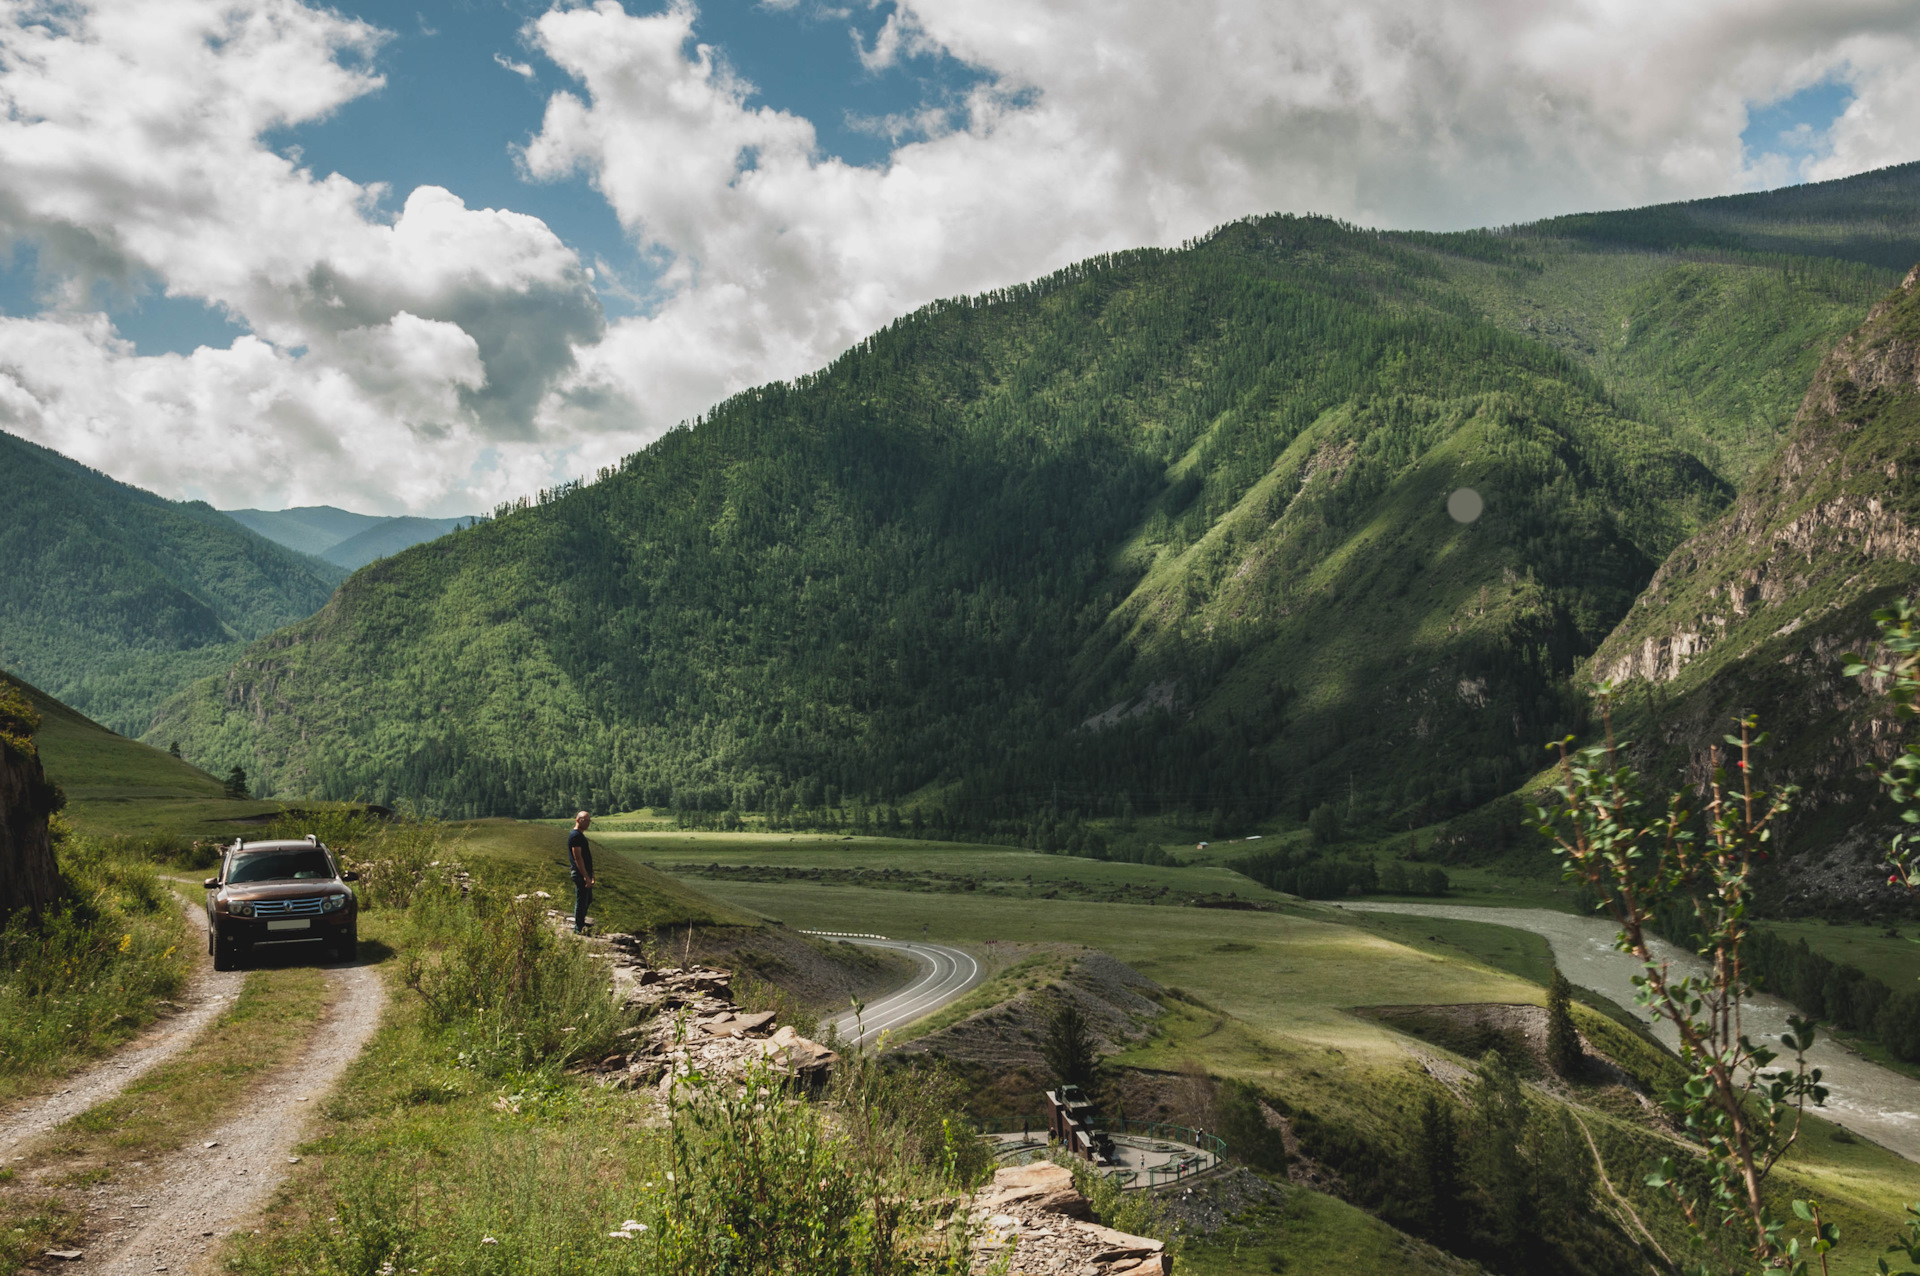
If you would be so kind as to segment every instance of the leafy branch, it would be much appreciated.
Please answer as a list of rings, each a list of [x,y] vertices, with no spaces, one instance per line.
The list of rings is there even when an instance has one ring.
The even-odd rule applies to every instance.
[[[1724,743],[1736,752],[1731,776],[1716,746],[1702,834],[1682,792],[1669,795],[1661,805],[1650,801],[1613,730],[1610,683],[1598,687],[1605,729],[1604,743],[1574,750],[1571,738],[1560,742],[1559,802],[1537,808],[1540,829],[1552,840],[1568,880],[1592,888],[1620,927],[1616,946],[1639,959],[1638,1001],[1675,1028],[1686,1081],[1666,1099],[1704,1148],[1711,1175],[1707,1200],[1689,1194],[1670,1158],[1647,1181],[1670,1192],[1698,1232],[1709,1216],[1746,1232],[1746,1248],[1761,1266],[1800,1262],[1764,1198],[1764,1181],[1799,1136],[1805,1106],[1826,1100],[1820,1070],[1808,1066],[1805,1055],[1816,1035],[1813,1022],[1794,1016],[1780,1042],[1794,1056],[1790,1067],[1772,1068],[1781,1054],[1751,1039],[1743,1027],[1742,1008],[1751,991],[1741,963],[1753,899],[1755,868],[1796,791],[1788,785],[1770,793],[1755,786],[1754,754],[1767,740],[1753,717],[1742,717]],[[1650,929],[1663,904],[1674,899],[1689,902],[1697,917],[1696,951],[1706,964],[1705,974],[1680,973],[1653,951]],[[1815,1223],[1816,1241],[1832,1245],[1828,1224]]]

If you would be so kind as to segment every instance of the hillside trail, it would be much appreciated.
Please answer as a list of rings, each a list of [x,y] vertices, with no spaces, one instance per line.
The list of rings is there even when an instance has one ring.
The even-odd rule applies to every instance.
[[[1476,921],[1528,931],[1547,940],[1557,965],[1570,982],[1601,994],[1650,1025],[1658,1038],[1671,1047],[1677,1044],[1676,1030],[1636,1003],[1632,977],[1640,972],[1639,961],[1613,947],[1618,928],[1608,920],[1538,909],[1481,906],[1348,901],[1335,907],[1358,912],[1385,912],[1442,919]],[[1920,1081],[1874,1064],[1822,1032],[1807,1055],[1810,1064],[1820,1068],[1831,1094],[1820,1114],[1910,1160],[1920,1162]],[[1747,1035],[1776,1046],[1796,1008],[1778,998],[1757,994],[1743,1005]],[[1692,953],[1656,939],[1653,953],[1681,973],[1706,974],[1706,966]]]
[[[28,1144],[80,1113],[115,1097],[130,1084],[180,1052],[237,996],[245,975],[239,972],[215,972],[205,960],[199,962],[176,1003],[180,1010],[161,1019],[107,1057],[59,1083],[51,1092],[29,1098],[0,1113],[0,1160],[17,1159]],[[205,912],[183,897],[180,903],[190,922],[190,933],[203,949],[206,937]]]

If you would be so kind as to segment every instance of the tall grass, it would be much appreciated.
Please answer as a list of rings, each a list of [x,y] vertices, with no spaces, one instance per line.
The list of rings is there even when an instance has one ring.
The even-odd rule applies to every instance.
[[[565,1072],[565,1064],[607,1048],[624,1023],[593,949],[549,925],[544,902],[478,865],[466,891],[447,881],[448,863],[425,825],[404,854],[392,854],[391,830],[361,831],[356,854],[389,861],[382,898],[362,924],[401,953],[395,1010],[327,1112],[337,1124],[318,1146],[312,1177],[295,1184],[265,1237],[240,1239],[226,1260],[233,1273],[308,1272],[319,1276],[498,1273],[730,1276],[903,1276],[967,1270],[965,1226],[953,1217],[959,1193],[983,1173],[986,1154],[958,1115],[958,1084],[936,1069],[892,1067],[866,1055],[848,1058],[824,1094],[805,1095],[767,1065],[740,1079],[692,1074],[677,1079],[672,1107],[663,1110],[651,1092],[611,1092]]]
[[[0,932],[0,1095],[13,1093],[115,1046],[154,1018],[162,1000],[178,994],[187,976],[192,945],[177,899],[159,881],[150,863],[125,853],[108,840],[73,835],[56,819],[56,854],[66,892],[56,906],[37,916],[18,912]]]

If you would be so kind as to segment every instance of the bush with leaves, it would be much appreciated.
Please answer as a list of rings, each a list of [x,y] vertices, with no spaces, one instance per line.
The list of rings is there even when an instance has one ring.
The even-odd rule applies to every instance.
[[[1745,1035],[1740,1009],[1751,993],[1743,968],[1756,861],[1794,795],[1790,787],[1770,794],[1756,786],[1756,751],[1766,740],[1751,717],[1741,719],[1726,744],[1737,752],[1732,779],[1719,757],[1711,771],[1703,832],[1697,830],[1683,793],[1652,802],[1613,733],[1610,684],[1597,688],[1606,729],[1604,743],[1574,751],[1563,741],[1556,804],[1539,809],[1541,831],[1554,841],[1567,878],[1598,897],[1620,927],[1616,946],[1639,959],[1643,972],[1635,977],[1639,1001],[1676,1030],[1686,1081],[1666,1100],[1705,1149],[1711,1178],[1703,1197],[1668,1159],[1648,1182],[1670,1192],[1697,1231],[1711,1218],[1744,1228],[1747,1252],[1763,1268],[1786,1260],[1785,1222],[1774,1215],[1764,1193],[1765,1179],[1798,1137],[1805,1106],[1825,1102],[1819,1069],[1808,1067],[1804,1053],[1815,1037],[1812,1023],[1795,1015],[1780,1044],[1793,1055],[1793,1066],[1773,1069],[1779,1052]],[[1659,908],[1678,898],[1695,910],[1696,951],[1706,964],[1705,974],[1680,974],[1652,952],[1650,927]]]
[[[416,895],[409,913],[414,932],[404,970],[406,983],[420,995],[431,1017],[456,1039],[462,1057],[483,1072],[496,1075],[562,1064],[609,1049],[623,1021],[609,994],[605,969],[582,944],[558,934],[548,921],[544,902],[536,897],[512,898],[483,886],[466,897],[448,888]]]

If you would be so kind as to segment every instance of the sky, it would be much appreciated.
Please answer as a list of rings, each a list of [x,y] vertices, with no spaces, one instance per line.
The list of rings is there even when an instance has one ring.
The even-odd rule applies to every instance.
[[[533,0],[342,0],[0,0],[0,427],[163,495],[235,509],[326,503],[371,513],[468,514],[612,463],[737,390],[819,368],[862,336],[932,300],[1012,284],[1106,250],[1177,243],[1249,213],[1323,213],[1378,227],[1454,229],[1820,180],[1920,158],[1920,4],[1907,0],[911,0],[537,3]]]

